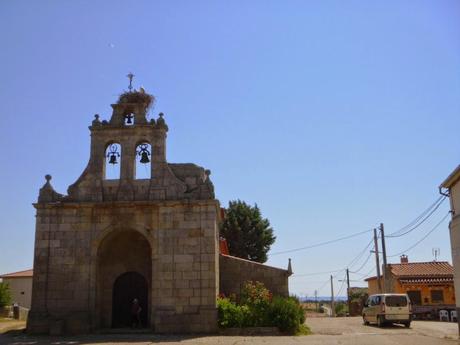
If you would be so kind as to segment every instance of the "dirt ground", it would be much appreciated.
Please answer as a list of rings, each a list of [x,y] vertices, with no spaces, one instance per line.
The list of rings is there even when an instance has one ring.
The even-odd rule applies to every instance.
[[[274,344],[291,345],[370,345],[411,345],[458,344],[457,337],[457,324],[426,321],[414,321],[411,328],[407,329],[401,326],[391,326],[383,328],[362,325],[361,317],[341,318],[333,318],[320,317],[307,319],[307,323],[311,328],[314,334],[309,336],[210,336],[202,335],[178,336],[144,334],[106,335],[102,334],[73,337],[51,337],[45,336],[31,337],[15,331],[0,336],[0,344],[30,345],[53,344],[51,345],[127,344],[202,345],[212,344],[233,345],[243,345],[247,344],[266,345]]]

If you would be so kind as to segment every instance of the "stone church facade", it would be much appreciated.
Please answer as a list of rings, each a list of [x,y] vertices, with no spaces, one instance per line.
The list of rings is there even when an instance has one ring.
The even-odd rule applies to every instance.
[[[47,175],[45,184],[40,190],[36,210],[36,229],[32,302],[27,328],[30,333],[84,333],[99,329],[129,327],[132,323],[130,312],[132,299],[138,299],[142,308],[141,317],[143,325],[157,332],[214,332],[217,327],[216,297],[219,293],[219,262],[225,259],[225,268],[235,277],[226,283],[229,293],[236,289],[234,282],[242,271],[251,271],[250,264],[237,261],[232,265],[232,257],[222,258],[219,253],[219,238],[218,225],[221,215],[219,202],[215,198],[213,185],[210,179],[210,171],[194,164],[170,164],[166,158],[166,139],[168,127],[161,112],[157,119],[147,119],[147,110],[154,99],[142,90],[126,93],[112,106],[113,112],[110,120],[101,121],[97,115],[89,128],[91,133],[90,157],[86,168],[76,182],[69,187],[67,195],[58,194],[51,185],[51,176]],[[262,281],[266,276],[279,282],[273,285],[283,294],[287,294],[287,270],[256,266]],[[139,164],[143,162],[150,176],[146,178],[135,178]],[[119,177],[107,178],[107,171],[114,166],[119,167]]]

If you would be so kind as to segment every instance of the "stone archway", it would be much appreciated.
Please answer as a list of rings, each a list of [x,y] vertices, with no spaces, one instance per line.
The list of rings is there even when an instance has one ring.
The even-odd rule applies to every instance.
[[[130,318],[130,304],[134,298],[142,299],[141,304],[143,312],[143,317],[142,321],[145,326],[149,326],[150,322],[149,318],[151,297],[150,293],[151,289],[151,248],[149,243],[143,235],[136,231],[115,231],[106,236],[98,248],[97,263],[97,307],[100,327],[104,328],[130,326],[126,322],[126,318]],[[136,296],[132,297],[133,292],[145,296],[145,297]],[[130,299],[129,307],[126,306],[126,299]],[[129,316],[122,316],[125,312]]]

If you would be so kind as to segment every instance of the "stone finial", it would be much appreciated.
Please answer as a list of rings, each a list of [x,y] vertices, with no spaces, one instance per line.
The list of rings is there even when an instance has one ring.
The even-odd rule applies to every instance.
[[[58,201],[62,199],[63,195],[56,192],[52,186],[50,182],[52,178],[52,176],[48,174],[45,177],[46,182],[40,190],[39,193],[38,202],[51,202]]]
[[[101,121],[99,119],[100,115],[99,114],[95,114],[94,117],[95,118],[92,122],[92,125],[95,126],[99,126],[101,125]]]
[[[162,128],[166,128],[164,129],[168,130],[168,126],[167,126],[165,121],[164,118],[164,113],[160,112],[159,114],[159,118],[156,120],[157,126],[157,127]]]
[[[288,262],[288,266],[287,270],[288,276],[291,276],[293,274],[291,262],[291,258],[287,259],[289,260]]]

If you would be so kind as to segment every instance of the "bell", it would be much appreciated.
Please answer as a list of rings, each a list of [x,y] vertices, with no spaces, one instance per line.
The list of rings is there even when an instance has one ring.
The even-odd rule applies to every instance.
[[[141,163],[145,164],[150,162],[150,159],[148,157],[148,152],[144,151],[141,153],[141,157],[140,162]]]
[[[135,117],[131,114],[127,114],[126,116],[125,114],[126,124],[133,124],[133,121],[131,120]]]
[[[111,154],[109,160],[109,164],[117,164],[116,154],[115,156],[115,154]]]

